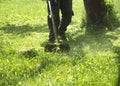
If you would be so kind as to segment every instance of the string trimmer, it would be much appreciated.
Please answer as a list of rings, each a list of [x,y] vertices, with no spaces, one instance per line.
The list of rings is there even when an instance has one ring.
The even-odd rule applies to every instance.
[[[52,10],[51,4],[50,0],[46,0],[48,1],[47,4],[48,2],[48,7],[50,12],[49,17],[51,18],[53,27],[54,34],[55,38],[55,42],[54,43],[50,43],[46,44],[45,49],[45,51],[50,52],[54,52],[52,51],[56,52],[60,51],[61,52],[67,51],[67,53],[70,49],[69,45],[65,42],[61,41],[63,42],[61,42],[58,36],[57,29],[55,24],[54,17]]]

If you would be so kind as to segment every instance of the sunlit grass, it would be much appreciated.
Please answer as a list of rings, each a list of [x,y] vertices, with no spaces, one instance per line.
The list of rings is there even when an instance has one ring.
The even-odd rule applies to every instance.
[[[73,0],[73,5],[74,15],[71,23],[68,28],[67,32],[67,36],[69,40],[69,44],[71,48],[70,52],[66,53],[54,53],[44,52],[44,44],[48,39],[48,33],[49,31],[47,25],[47,15],[46,0],[1,0],[0,3],[0,85],[3,86],[60,86],[115,86],[118,75],[117,60],[117,52],[116,54],[113,47],[120,47],[120,27],[115,26],[115,29],[112,31],[100,29],[98,30],[96,26],[92,26],[86,27],[81,28],[82,23],[82,19],[85,17],[85,13],[83,4],[83,0]],[[116,4],[116,10],[119,9],[119,5]],[[118,11],[117,16],[120,17]]]

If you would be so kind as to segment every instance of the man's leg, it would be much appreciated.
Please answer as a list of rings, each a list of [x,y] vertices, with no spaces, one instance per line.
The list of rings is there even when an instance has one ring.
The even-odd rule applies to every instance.
[[[67,31],[67,26],[70,24],[73,13],[72,8],[72,0],[60,0],[60,7],[62,15],[62,18],[60,23],[58,32],[62,39],[65,40],[66,40],[65,33],[66,29]]]
[[[59,0],[50,0],[53,14],[54,16],[53,15],[56,27],[57,30],[58,27],[60,22],[59,13]],[[50,31],[49,36],[49,40],[50,42],[54,42],[55,40],[54,34],[52,21],[49,15],[50,15],[49,5],[48,7],[47,5],[48,9],[48,27]],[[57,1],[57,2],[56,3],[56,1]]]

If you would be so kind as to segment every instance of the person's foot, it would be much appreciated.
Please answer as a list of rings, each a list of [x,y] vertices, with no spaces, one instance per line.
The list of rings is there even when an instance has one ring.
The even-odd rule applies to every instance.
[[[54,43],[55,42],[55,38],[56,37],[52,36],[50,37],[49,38],[49,42]]]
[[[53,32],[51,31],[49,34],[49,40],[47,40],[51,43],[54,43],[55,41],[55,37]]]
[[[59,41],[62,42],[66,42],[67,40],[65,33],[64,31],[63,33],[59,33],[59,37],[60,37]]]
[[[54,40],[49,40],[50,43],[54,43],[56,41]]]
[[[67,38],[66,37],[65,32],[59,32],[58,35],[58,41],[61,42],[67,42]],[[51,35],[50,33],[49,38],[49,42],[54,43],[55,42],[55,38],[53,34]]]

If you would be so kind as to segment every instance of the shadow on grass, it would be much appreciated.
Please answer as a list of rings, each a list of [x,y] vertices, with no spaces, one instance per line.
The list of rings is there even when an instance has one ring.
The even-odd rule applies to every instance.
[[[9,33],[17,35],[22,34],[29,32],[38,32],[42,33],[43,32],[47,32],[47,24],[34,26],[27,25],[19,26],[8,24],[5,26],[0,28],[1,31],[2,29],[5,33]]]
[[[101,51],[108,49],[109,47],[109,49],[112,48],[113,45],[112,44],[110,40],[110,39],[115,40],[118,38],[115,36],[110,35],[106,35],[107,29],[106,31],[106,27],[99,25],[89,25],[87,26],[86,26],[85,30],[85,34],[81,34],[84,32],[77,31],[74,33],[70,35],[73,37],[69,37],[70,41],[71,48],[75,48],[75,47],[79,46],[79,49],[82,49],[87,46],[90,48],[88,49],[98,49],[98,51],[100,51],[99,49],[101,49]],[[74,37],[76,38],[73,38]]]
[[[39,51],[38,51],[34,48],[31,49],[26,51],[22,51],[21,54],[26,58],[31,59],[39,55],[38,54]]]
[[[100,52],[113,51],[113,46],[114,48],[112,41],[114,41],[118,39],[117,35],[119,35],[120,34],[120,30],[117,28],[120,28],[120,21],[116,20],[114,23],[112,20],[109,20],[109,22],[105,23],[106,22],[98,23],[95,24],[88,21],[86,22],[84,27],[82,27],[83,28],[81,32],[81,29],[80,27],[80,30],[77,30],[76,32],[69,35],[70,44],[72,52],[72,53],[78,51],[77,53],[81,54],[82,51],[83,55],[90,52]],[[118,76],[118,85],[116,86],[120,86],[120,66],[118,66],[119,73]],[[118,53],[117,51],[118,57],[117,56],[118,60],[118,61],[120,65],[120,47],[116,49],[119,49],[119,55]],[[113,32],[115,32],[116,35],[111,34]],[[83,56],[82,56],[83,58],[85,57]],[[106,21],[108,21],[107,19]],[[108,34],[109,32],[110,34]],[[77,50],[74,50],[75,49]]]

